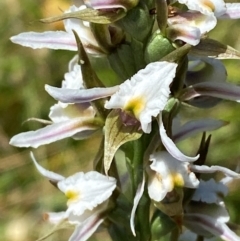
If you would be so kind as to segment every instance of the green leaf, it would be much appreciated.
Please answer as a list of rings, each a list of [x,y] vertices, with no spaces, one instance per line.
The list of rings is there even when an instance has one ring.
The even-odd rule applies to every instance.
[[[190,52],[191,54],[199,56],[216,58],[219,59],[240,59],[240,52],[237,50],[227,45],[221,43],[215,40],[206,38],[208,39],[202,39],[200,42],[197,46],[193,46]]]
[[[90,61],[83,46],[81,41],[79,37],[75,31],[73,31],[77,43],[78,49],[78,54],[79,60],[78,62],[81,67],[82,75],[83,80],[86,87],[86,88],[103,87],[105,87],[97,76],[91,65]],[[105,100],[104,99],[100,99],[93,102],[92,103],[93,106],[97,111],[100,115],[100,116],[104,118],[107,116],[108,112],[109,111],[104,108],[104,104]]]
[[[152,240],[159,240],[160,237],[164,236],[170,232],[175,228],[176,228],[176,224],[170,217],[159,210],[156,210],[152,217],[151,226]]]
[[[168,54],[159,60],[161,61],[174,62],[176,63],[182,60],[182,58],[188,54],[192,47],[191,45],[187,44],[184,45],[176,49]]]
[[[127,126],[122,122],[120,114],[120,110],[112,110],[108,116],[106,120],[105,129],[105,139],[104,160],[104,165],[105,173],[107,174],[112,162],[114,156],[116,152],[119,148],[122,145],[127,142],[139,139],[141,137],[142,133],[139,129],[139,125],[135,125]]]
[[[39,20],[44,23],[51,23],[67,19],[72,18],[78,19],[94,23],[105,24],[109,24],[114,22],[122,18],[126,15],[126,13],[123,9],[119,9],[114,11],[106,11],[89,8],[88,8],[74,12],[69,13],[65,13],[59,16],[51,17]]]

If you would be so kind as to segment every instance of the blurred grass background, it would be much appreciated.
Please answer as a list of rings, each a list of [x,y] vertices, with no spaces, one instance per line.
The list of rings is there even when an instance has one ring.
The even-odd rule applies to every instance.
[[[47,211],[59,211],[65,208],[65,197],[39,175],[32,164],[29,155],[29,149],[14,148],[8,144],[10,138],[18,133],[39,128],[41,124],[33,122],[22,123],[27,119],[33,117],[48,119],[49,108],[55,101],[44,91],[44,84],[49,84],[55,86],[60,86],[67,68],[68,61],[74,56],[74,52],[43,50],[34,50],[16,45],[10,42],[9,38],[21,32],[30,31],[40,31],[53,30],[62,28],[61,23],[46,25],[39,23],[38,19],[62,13],[60,9],[66,10],[71,4],[71,0],[34,0],[1,0],[0,5],[1,12],[0,31],[1,35],[0,42],[0,235],[0,240],[9,241],[33,241],[50,229],[48,224],[42,221],[42,214]],[[215,108],[204,110],[191,109],[187,108],[184,111],[187,119],[209,116],[229,121],[231,124],[214,132],[209,154],[208,163],[223,165],[235,169],[240,161],[240,106],[236,103],[224,101]],[[39,162],[47,168],[67,176],[79,170],[85,171],[90,170],[92,161],[97,149],[100,137],[96,135],[92,141],[74,141],[70,138],[48,145],[33,150]],[[235,19],[230,21],[219,21],[218,27],[211,33],[212,37],[232,46],[240,50],[240,21]],[[239,207],[240,195],[238,195],[238,183],[232,186],[232,191],[226,200],[230,205],[232,220],[240,224],[240,211]],[[224,60],[228,73],[228,80],[240,85],[240,60]],[[196,150],[200,139],[200,135],[183,143],[186,151]],[[62,231],[47,240],[67,240],[71,231]]]

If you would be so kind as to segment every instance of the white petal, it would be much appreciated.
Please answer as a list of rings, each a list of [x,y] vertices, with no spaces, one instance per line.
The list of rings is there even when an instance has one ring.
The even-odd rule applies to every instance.
[[[190,26],[186,24],[173,24],[175,25],[171,25],[167,30],[167,36],[173,41],[177,40],[181,40],[189,44],[194,46],[196,45],[200,42],[201,34],[200,29],[196,27]]]
[[[99,214],[95,214],[93,215],[84,221],[84,222],[77,226],[76,227],[73,234],[71,236],[69,240],[70,241],[84,241],[88,240],[89,237],[94,233],[104,220],[103,218],[100,218]]]
[[[219,16],[220,19],[224,18],[231,19],[239,19],[240,17],[240,3],[226,3],[226,8],[227,8],[225,13],[223,15]]]
[[[144,191],[145,180],[145,176],[143,173],[143,178],[141,183],[138,186],[138,188],[136,194],[134,198],[134,202],[133,207],[131,212],[130,221],[130,227],[132,232],[135,237],[136,235],[134,221],[134,219],[137,207],[142,196]]]
[[[194,30],[191,30],[191,28],[187,28],[187,26],[195,28],[198,28],[200,31],[201,35],[206,33],[213,29],[216,25],[217,24],[217,20],[215,16],[213,15],[206,15],[199,13],[201,12],[186,11],[188,12],[184,12],[180,13],[173,17],[168,18],[168,23],[170,26],[179,25],[179,30],[184,33],[186,34],[181,34],[184,36],[184,35],[188,36],[189,35],[191,36],[193,34],[189,34],[192,32],[194,33]],[[180,25],[183,25],[182,30],[180,30]],[[190,33],[188,34],[187,34],[188,32]]]
[[[222,0],[184,0],[177,0],[181,3],[187,5],[187,7],[191,10],[198,11],[204,14],[209,15],[214,13],[217,16],[222,15],[226,10],[225,2]]]
[[[158,173],[154,171],[148,171],[148,193],[150,198],[155,201],[158,202],[162,201],[165,197],[168,192],[172,191],[174,187],[174,183],[173,182],[170,174],[168,175],[162,175],[162,172],[165,170],[163,169],[162,168],[161,173]],[[154,170],[154,168],[151,164],[151,169]]]
[[[199,166],[197,165],[193,165],[193,163],[190,167],[191,170],[198,173],[211,173],[219,171],[226,175],[227,176],[233,177],[236,178],[240,178],[240,174],[229,169],[221,166],[209,166],[211,167],[204,165]]]
[[[19,147],[32,147],[36,148],[42,145],[51,143],[65,138],[70,137],[76,134],[86,130],[93,130],[98,128],[99,127],[92,125],[94,124],[87,124],[86,121],[90,119],[80,118],[75,118],[73,119],[58,123],[54,123],[43,128],[39,129],[35,131],[31,131],[18,134],[11,138],[10,143],[11,145]]]
[[[48,213],[44,213],[44,220],[46,220],[53,224],[57,225],[58,224],[64,220],[68,218],[67,217],[66,212],[46,212]]]
[[[67,212],[70,213],[72,212],[75,215],[80,215],[86,210],[91,210],[109,198],[116,186],[116,179],[112,177],[108,177],[101,174],[95,171],[92,171],[85,174],[81,172],[75,174],[58,183],[58,188],[68,196],[68,193],[73,193],[75,197],[68,199],[68,208]]]
[[[31,158],[40,174],[52,181],[54,182],[58,182],[63,180],[66,178],[58,174],[47,170],[38,164],[32,152],[30,152],[30,154]]]
[[[228,222],[230,221],[230,217],[228,212],[223,201],[221,201],[218,203],[208,203],[200,201],[190,201],[187,206],[186,205],[185,212],[188,214],[198,214],[210,216],[213,219],[219,222],[224,223]]]
[[[194,193],[192,200],[197,201],[201,201],[207,203],[214,203],[218,204],[222,201],[223,197],[227,195],[228,191],[228,189],[224,184],[220,182],[216,182],[215,180],[211,178],[210,180],[206,181],[201,180],[200,183],[200,184]]]
[[[26,47],[30,47],[34,49],[44,48],[65,50],[76,51],[77,49],[77,45],[73,34],[62,31],[48,31],[43,33],[29,32],[21,33],[18,35],[14,36],[10,38],[13,43],[19,44]]]
[[[199,96],[209,96],[218,98],[223,99],[235,101],[239,102],[240,100],[240,86],[235,85],[230,83],[222,83],[211,81],[213,82],[204,82],[192,85],[193,86],[188,87],[183,97],[184,100],[189,100]]]
[[[65,28],[68,33],[73,35],[74,41],[75,39],[73,33],[73,29],[81,39],[82,42],[88,53],[93,54],[101,54],[102,51],[101,50],[88,24],[85,22],[81,20],[72,18],[70,18],[63,21],[64,23]],[[69,10],[65,11],[65,13],[75,12],[81,10],[82,10],[87,7],[83,5],[78,8],[77,7],[73,5],[74,6],[71,6]]]
[[[81,69],[80,65],[76,64],[75,63],[72,67],[71,65],[71,61],[70,60],[69,67],[69,72],[67,72],[64,76],[64,80],[62,82],[62,88],[71,89],[79,89],[84,88],[83,82]],[[74,59],[73,60],[74,62]]]
[[[116,9],[121,8],[126,11],[127,10],[126,7],[128,6],[128,2],[123,1],[123,2],[118,1],[114,1],[114,0],[113,1],[97,0],[86,0],[85,3],[86,5],[95,9]],[[129,4],[131,4],[130,1]]]
[[[174,132],[173,133],[173,140],[176,142],[185,139],[190,136],[194,135],[198,133],[215,130],[227,124],[223,121],[222,120],[206,119],[200,119],[198,120],[190,121],[186,123],[180,127]]]
[[[196,161],[199,157],[199,155],[198,155],[194,157],[190,157],[183,154],[177,147],[174,143],[167,135],[164,125],[162,121],[162,116],[160,113],[159,118],[159,127],[160,135],[162,142],[166,149],[172,156],[178,160],[185,162],[191,162]]]
[[[94,109],[89,103],[75,104],[67,104],[65,108],[62,103],[59,103],[54,105],[50,108],[49,118],[55,123],[63,122],[66,121],[71,120],[71,119],[80,117],[85,118],[92,118],[94,117],[96,113]]]
[[[128,111],[132,112],[134,115],[141,123],[142,128],[144,132],[149,133],[151,130],[151,125],[152,117],[156,117],[162,109],[163,110],[167,102],[170,92],[169,86],[171,83],[175,75],[177,64],[173,63],[165,62],[156,62],[148,64],[146,68],[141,70],[130,79],[132,80],[126,80],[120,87],[119,91],[113,95],[109,101],[105,104],[105,108],[110,109],[115,109],[119,108]]]
[[[189,171],[189,163],[185,162],[180,162],[174,158],[166,151],[163,151],[154,153],[150,157],[150,161],[154,162],[149,167],[156,172],[155,184],[159,183],[153,190],[157,193],[152,192],[151,196],[154,196],[154,201],[161,201],[165,197],[166,193],[172,191],[175,185],[183,187],[194,188],[198,187],[199,182],[194,173]],[[161,189],[158,192],[157,189]],[[163,197],[163,193],[165,194]]]
[[[198,214],[185,214],[184,217],[184,223],[191,227],[194,227],[194,225],[196,230],[198,227],[209,232],[213,235],[221,238],[226,241],[240,241],[240,237],[236,235],[233,231],[231,231],[225,223],[220,222],[215,219],[211,218],[210,216]]]
[[[58,88],[47,85],[45,85],[45,90],[54,98],[64,103],[79,103],[90,102],[94,100],[107,97],[113,94],[118,90],[118,86],[106,88],[102,88],[82,89],[66,89]]]
[[[189,56],[189,60],[188,71],[187,73],[185,82],[188,86],[196,84],[203,82],[226,82],[227,74],[226,68],[225,67],[221,60],[212,58],[202,57],[198,57],[196,58],[192,56]]]

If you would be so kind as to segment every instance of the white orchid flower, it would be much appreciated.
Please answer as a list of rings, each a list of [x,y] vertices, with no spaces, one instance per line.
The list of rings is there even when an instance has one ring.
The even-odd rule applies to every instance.
[[[240,3],[230,3],[226,4],[223,0],[178,0],[179,3],[184,4],[188,7],[189,11],[183,12],[179,12],[174,16],[168,18],[168,22],[169,28],[167,29],[168,33],[168,37],[173,41],[177,40],[181,40],[194,46],[198,44],[202,36],[212,30],[216,26],[218,18],[222,18],[235,19],[240,18]]]
[[[206,208],[206,212],[212,213],[212,217],[208,216],[206,218],[206,224],[212,221],[215,214],[218,215],[218,220],[221,224],[215,234],[219,236],[229,230],[232,232],[223,222],[227,222],[229,218],[228,214],[222,201],[221,200],[221,196],[227,195],[227,191],[224,186],[224,182],[217,184],[212,180],[206,184],[203,181],[199,189],[200,181],[196,178],[195,173],[213,173],[218,171],[223,173],[228,178],[226,179],[240,178],[239,173],[230,170],[224,167],[218,166],[213,166],[209,167],[204,165],[200,166],[187,162],[181,162],[165,151],[161,151],[152,154],[150,157],[151,165],[147,170],[148,176],[148,193],[150,198],[157,203],[162,201],[166,196],[170,192],[176,187],[184,188],[183,187],[196,189],[195,193],[193,197],[193,201],[199,201],[208,203],[213,203],[212,212],[208,210],[208,205]],[[139,202],[144,192],[145,177],[144,175],[141,183],[140,183],[135,196],[130,221],[130,226],[133,233],[135,236],[134,219],[135,213]],[[192,214],[189,213],[184,219],[193,218]],[[201,205],[202,209],[205,210],[205,206]],[[215,232],[212,229],[210,233]],[[188,210],[190,210],[190,206],[188,206]]]
[[[142,129],[145,133],[150,133],[151,127],[152,117],[156,117],[164,108],[168,100],[170,93],[170,85],[175,75],[177,64],[173,63],[165,62],[156,62],[148,64],[146,68],[141,70],[130,79],[125,81],[124,83],[119,86],[119,91],[112,95],[109,101],[105,104],[105,108],[110,109],[121,109],[126,112],[133,116],[140,121]]]
[[[189,163],[185,162],[180,162],[171,156],[168,152],[163,151],[155,153],[150,156],[150,160],[152,163],[150,167],[148,187],[148,191],[150,198],[157,202],[159,202],[163,200],[167,193],[172,191],[176,187],[182,187],[195,188],[199,186],[199,181],[196,177],[194,173],[189,169]]]
[[[54,224],[58,224],[62,221],[65,221],[75,226],[75,231],[68,241],[82,241],[87,240],[103,221],[103,216],[102,218],[101,213],[107,209],[108,200],[116,186],[116,180],[115,178],[103,175],[95,171],[91,171],[87,173],[79,172],[73,175],[66,178],[56,173],[47,170],[38,164],[31,152],[31,157],[39,173],[51,181],[57,184],[57,187],[65,194],[68,199],[67,205],[68,207],[66,211],[57,213],[47,213],[44,218]]]
[[[83,139],[89,136],[100,127],[94,124],[95,111],[92,106],[88,103],[79,104],[65,103],[59,102],[51,107],[50,110],[49,116],[53,123],[35,131],[31,131],[18,134],[11,138],[10,143],[12,145],[20,147],[32,147],[36,148],[41,145],[47,144],[69,137],[73,137],[77,139]],[[83,82],[82,78],[81,69],[79,65],[75,64],[73,65],[70,61],[69,68],[69,72],[65,74],[65,79],[62,83],[62,90],[67,91],[68,89],[75,90],[79,89],[83,89]]]
[[[82,21],[78,19],[69,18],[63,21],[64,25],[66,31],[47,31],[42,33],[34,32],[24,32],[10,38],[13,43],[19,44],[23,46],[28,47],[35,49],[47,48],[52,49],[57,49],[73,51],[77,51],[77,44],[73,33],[73,29],[80,37],[81,35],[81,40],[86,51],[91,54],[97,54],[95,55],[103,54],[103,52],[99,46],[92,33],[87,22]],[[65,11],[65,13],[75,12],[86,8],[85,4],[79,7],[72,5],[69,10]]]

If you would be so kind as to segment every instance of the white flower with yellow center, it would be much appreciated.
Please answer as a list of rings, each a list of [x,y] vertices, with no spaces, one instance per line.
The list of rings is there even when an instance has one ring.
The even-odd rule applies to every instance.
[[[75,226],[75,230],[69,240],[72,241],[83,241],[88,239],[103,221],[104,219],[103,215],[100,215],[108,208],[108,200],[112,194],[113,191],[116,187],[116,179],[112,177],[106,176],[95,171],[91,171],[86,173],[80,172],[76,173],[71,176],[66,178],[56,173],[47,170],[38,164],[31,152],[31,157],[39,173],[57,185],[60,190],[65,194],[68,199],[67,204],[68,207],[66,211],[61,212],[57,213],[47,213],[44,218],[52,223],[57,225],[63,222],[67,222]]]
[[[130,79],[121,84],[118,91],[112,95],[110,100],[105,104],[105,108],[110,109],[121,109],[126,112],[133,116],[140,121],[142,129],[145,133],[150,133],[151,129],[151,125],[152,117],[156,117],[164,108],[168,100],[170,93],[170,89],[169,87],[172,82],[176,72],[177,64],[173,63],[165,62],[155,62],[147,65],[146,68],[141,70]]]
[[[190,171],[188,162],[181,162],[171,156],[168,152],[163,151],[155,153],[150,156],[150,160],[152,163],[150,166],[149,177],[148,188],[148,192],[151,199],[158,202],[164,199],[167,193],[172,191],[176,187],[182,187],[195,188],[199,186],[199,181],[196,177],[194,173]]]
[[[67,213],[71,213],[78,216],[83,214],[87,210],[93,210],[97,206],[109,198],[116,186],[116,182],[115,178],[105,176],[95,171],[93,171],[86,173],[80,172],[73,175],[57,183],[59,189],[64,193],[68,199],[67,205],[68,205]]]

